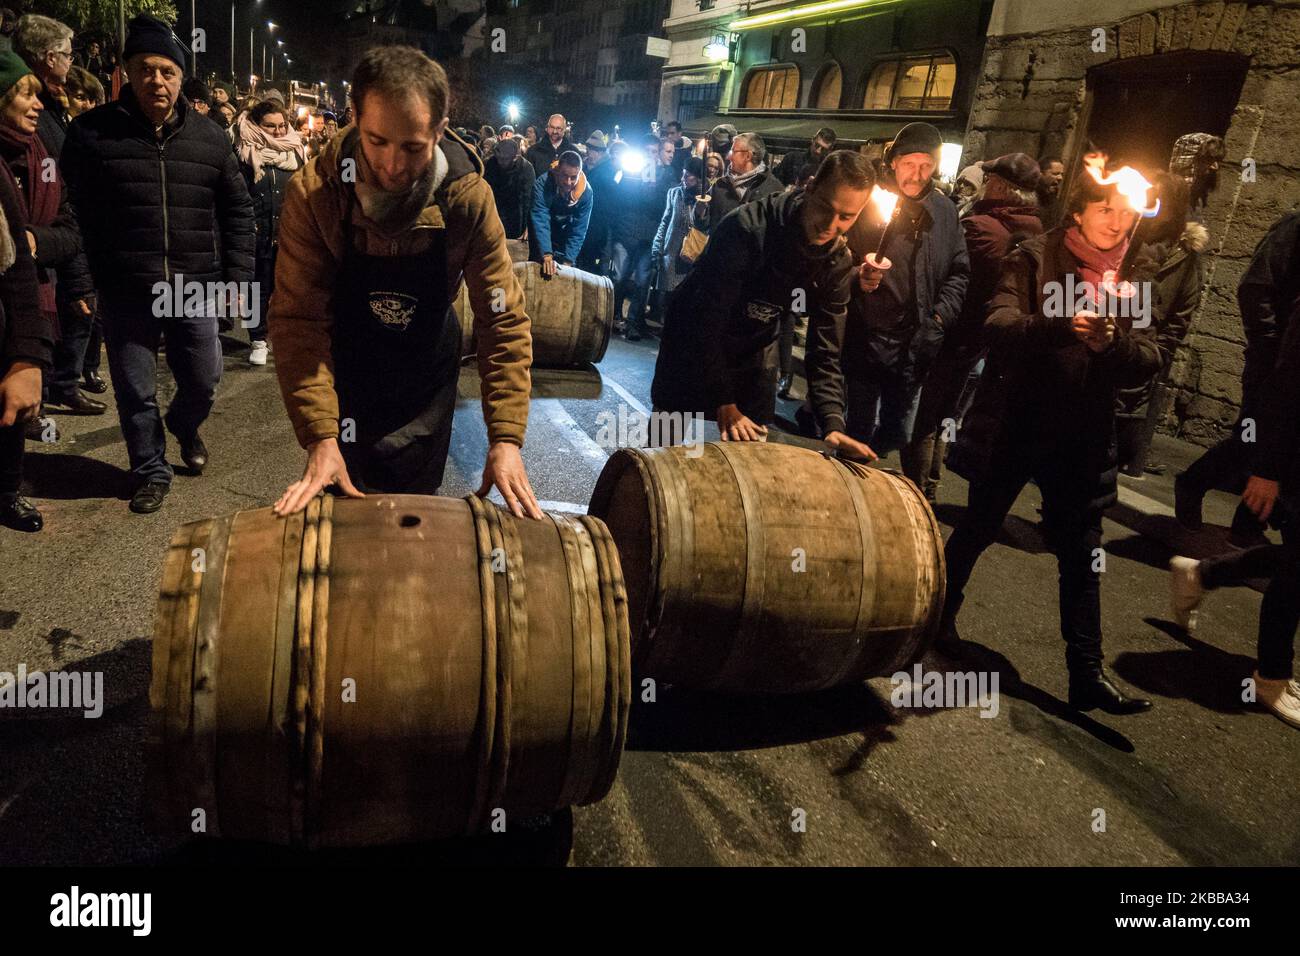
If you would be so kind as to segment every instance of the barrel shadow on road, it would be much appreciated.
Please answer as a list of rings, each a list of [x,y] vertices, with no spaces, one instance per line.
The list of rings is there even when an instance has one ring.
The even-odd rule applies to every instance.
[[[698,691],[676,686],[660,685],[655,703],[634,701],[629,721],[627,744],[628,750],[678,752],[684,751],[703,752],[757,749],[805,742],[886,727],[898,720],[893,708],[864,683],[858,683],[821,691],[783,696],[742,696]]]

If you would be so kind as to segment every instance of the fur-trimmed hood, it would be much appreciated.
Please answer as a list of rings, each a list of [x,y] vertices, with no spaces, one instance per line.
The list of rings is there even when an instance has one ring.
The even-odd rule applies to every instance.
[[[1180,241],[1190,252],[1201,253],[1208,248],[1210,240],[1209,230],[1203,224],[1193,221],[1187,221]]]

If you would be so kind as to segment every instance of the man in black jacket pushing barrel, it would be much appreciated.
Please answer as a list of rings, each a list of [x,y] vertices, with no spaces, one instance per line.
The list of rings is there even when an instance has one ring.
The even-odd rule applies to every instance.
[[[708,245],[673,300],[666,317],[651,395],[657,410],[702,415],[717,422],[723,440],[763,440],[774,416],[778,365],[777,346],[781,315],[788,310],[809,314],[808,376],[810,397],[827,443],[857,457],[876,458],[869,447],[845,435],[843,384],[840,357],[850,287],[858,268],[843,238],[869,199],[875,176],[866,160],[855,153],[837,152],[828,157],[807,192],[774,194],[740,207],[714,226]]]

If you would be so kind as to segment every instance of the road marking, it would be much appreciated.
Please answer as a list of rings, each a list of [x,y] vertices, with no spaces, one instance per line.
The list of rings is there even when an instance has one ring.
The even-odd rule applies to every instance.
[[[609,456],[581,427],[569,414],[558,399],[534,399],[532,403],[534,408],[542,412],[567,438],[576,451],[595,465],[598,471],[603,469]]]
[[[650,414],[649,410],[624,387],[616,381],[610,378],[602,376],[602,381],[612,389],[643,416],[648,418]]]
[[[587,514],[588,510],[587,506],[571,502],[548,500],[539,500],[538,503],[542,510],[550,512],[559,512],[583,515]]]
[[[1175,513],[1172,508],[1158,501],[1133,490],[1121,484],[1118,490],[1118,497],[1119,503],[1149,516],[1156,515],[1167,517],[1174,517]]]

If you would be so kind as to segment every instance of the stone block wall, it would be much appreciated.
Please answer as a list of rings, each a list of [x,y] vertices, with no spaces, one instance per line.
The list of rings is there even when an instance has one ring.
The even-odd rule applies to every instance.
[[[1248,76],[1225,139],[1228,154],[1220,170],[1219,187],[1206,209],[1205,223],[1211,233],[1206,289],[1186,343],[1179,351],[1171,374],[1175,398],[1163,428],[1189,441],[1209,446],[1228,433],[1237,413],[1244,342],[1235,291],[1256,244],[1273,221],[1300,205],[1300,0],[1237,3],[1216,1],[1174,5],[1114,22],[1094,24],[1106,30],[1105,52],[1093,52],[1093,26],[989,38],[967,131],[964,156],[983,160],[1011,151],[1072,156],[1086,98],[1087,69],[1110,61],[1188,50],[1236,52],[1251,57]],[[1255,182],[1242,182],[1243,160],[1254,160]]]

